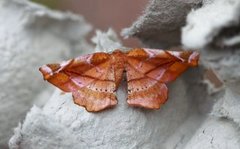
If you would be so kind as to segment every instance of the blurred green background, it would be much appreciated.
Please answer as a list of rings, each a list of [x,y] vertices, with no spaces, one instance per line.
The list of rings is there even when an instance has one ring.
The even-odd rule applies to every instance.
[[[60,6],[60,2],[61,4],[60,0],[30,0],[32,1],[46,6],[52,9],[58,9]]]

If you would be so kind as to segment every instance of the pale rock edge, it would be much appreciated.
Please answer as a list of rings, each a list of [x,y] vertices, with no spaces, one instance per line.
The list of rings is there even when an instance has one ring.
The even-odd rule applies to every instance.
[[[240,0],[206,0],[202,8],[194,10],[194,8],[188,15],[186,21],[186,25],[182,29],[181,41],[183,45],[187,48],[202,49],[211,43],[215,45],[215,46],[226,47],[237,45],[239,46],[240,42],[239,37],[240,39],[240,33],[239,29],[233,32],[238,33],[230,36],[226,34],[229,32],[232,26],[232,30],[240,28],[239,22],[240,22]],[[224,37],[224,30],[226,35]],[[225,30],[228,29],[228,31]]]
[[[40,105],[45,104],[43,98],[37,96],[43,91],[44,98],[49,98],[50,94],[49,95],[50,88],[47,92],[42,90],[48,87],[48,85],[42,81],[42,77],[38,70],[39,67],[44,64],[58,61],[72,57],[77,53],[79,54],[91,51],[91,46],[86,42],[85,37],[91,29],[91,26],[80,16],[74,15],[70,13],[65,13],[52,11],[44,7],[25,0],[1,0],[0,3],[0,60],[1,64],[0,71],[1,72],[0,85],[1,90],[0,95],[0,99],[1,103],[0,108],[0,148],[2,149],[7,148],[10,136],[13,135],[13,127],[16,127],[18,123],[24,119],[27,111],[32,107],[33,103]]]

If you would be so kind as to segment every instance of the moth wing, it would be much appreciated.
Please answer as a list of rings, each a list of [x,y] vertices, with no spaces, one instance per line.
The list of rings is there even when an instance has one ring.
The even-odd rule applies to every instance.
[[[147,108],[152,109],[159,109],[161,105],[165,103],[167,99],[168,95],[168,89],[165,83],[175,80],[178,76],[184,72],[188,67],[192,66],[196,66],[198,61],[199,55],[197,52],[185,51],[181,52],[173,51],[155,50],[151,49],[132,49],[127,54],[127,59],[126,66],[128,86],[128,97],[127,101],[129,105],[134,106]]]
[[[39,69],[42,73],[45,80],[46,80],[57,87],[66,92],[72,92],[73,96],[74,103],[79,105],[85,107],[87,111],[96,112],[113,106],[117,104],[117,100],[115,94],[116,89],[117,89],[115,72],[114,65],[112,65],[111,56],[110,54],[101,52],[78,57],[58,64],[48,64],[43,66]]]

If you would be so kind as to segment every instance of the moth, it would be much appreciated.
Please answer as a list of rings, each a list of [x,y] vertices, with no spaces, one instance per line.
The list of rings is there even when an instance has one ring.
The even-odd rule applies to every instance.
[[[110,53],[99,52],[82,56],[59,63],[45,65],[39,68],[43,76],[43,78],[60,89],[65,92],[72,92],[73,99],[75,104],[85,107],[86,110],[90,112],[97,112],[114,106],[117,104],[116,91],[123,77],[123,73],[126,73],[127,87],[128,91],[127,102],[130,106],[147,108],[148,109],[159,109],[161,105],[165,103],[168,97],[168,90],[166,83],[173,81],[189,67],[198,66],[199,53],[192,51],[169,51],[153,49],[137,48],[124,52],[118,49]]]

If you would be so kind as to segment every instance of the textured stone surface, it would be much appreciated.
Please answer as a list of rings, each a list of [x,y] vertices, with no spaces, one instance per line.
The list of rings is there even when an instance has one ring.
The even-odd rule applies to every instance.
[[[11,0],[1,0],[0,3],[0,60],[1,64],[0,71],[1,72],[0,85],[1,90],[0,95],[0,99],[1,103],[0,108],[0,148],[3,148],[7,146],[7,141],[13,133],[13,127],[16,127],[19,121],[24,119],[26,113],[35,102],[42,104],[42,102],[37,101],[36,97],[40,91],[48,85],[42,83],[42,76],[39,74],[38,67],[48,62],[52,62],[58,60],[68,57],[77,51],[76,48],[87,49],[89,46],[85,41],[84,37],[91,29],[90,25],[86,24],[83,18],[79,16],[75,16],[71,14],[51,11],[41,6],[22,0],[23,1]],[[78,54],[83,51],[78,50]]]
[[[187,25],[183,28],[182,37],[182,42],[186,47],[191,48],[202,48],[210,44],[210,43],[216,46],[223,47],[236,46],[240,47],[240,23],[239,25],[240,17],[240,0],[206,0],[202,8],[196,10],[189,13],[187,17]]]
[[[189,11],[194,8],[198,8],[201,4],[202,0],[180,0],[182,1],[176,0],[151,0],[144,13],[141,17],[140,16],[134,24],[131,27],[127,28],[122,31],[122,35],[126,37],[129,36],[133,36],[138,38],[145,44],[152,47],[161,47],[161,48],[178,45],[180,44],[181,31],[181,27],[185,26],[185,19]]]
[[[239,131],[236,131],[236,126],[235,124],[228,121],[229,120],[214,118],[216,117],[208,117],[203,123],[201,127],[196,131],[196,133],[190,140],[186,146],[185,149],[215,149],[213,148],[222,149],[237,149],[240,147],[239,136],[240,135]]]
[[[239,47],[240,43],[240,31],[239,27],[240,13],[240,0],[206,0],[176,1],[152,0],[142,16],[138,18],[136,22],[132,24],[132,26],[123,30],[122,35],[126,37],[131,36],[139,38],[145,45],[153,47],[169,48],[169,47],[178,45],[182,43],[186,48],[202,48],[209,45],[213,45],[221,48],[226,47]]]
[[[99,30],[96,31],[96,35],[92,38],[92,42],[96,45],[94,51],[97,52],[110,52],[116,49],[121,49],[119,48],[123,49],[123,45],[122,45],[120,40],[118,38],[116,33],[111,29],[110,29],[105,33],[104,33]]]

